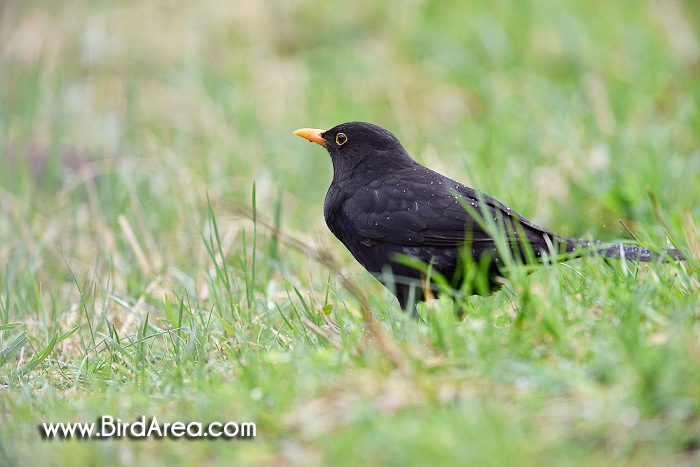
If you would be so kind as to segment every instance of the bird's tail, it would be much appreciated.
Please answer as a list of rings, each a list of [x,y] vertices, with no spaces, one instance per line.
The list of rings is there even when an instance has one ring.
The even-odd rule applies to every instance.
[[[662,249],[657,252],[641,246],[633,244],[606,244],[597,240],[592,241],[577,239],[566,238],[562,240],[566,246],[566,253],[572,253],[576,256],[590,255],[611,258],[626,259],[645,262],[654,262],[681,261],[685,260],[685,256],[677,249]]]

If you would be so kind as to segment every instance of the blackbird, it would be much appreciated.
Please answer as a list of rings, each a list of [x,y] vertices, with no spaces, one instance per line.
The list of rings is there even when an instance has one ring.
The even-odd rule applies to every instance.
[[[662,255],[636,245],[626,244],[604,245],[600,242],[564,237],[536,225],[498,200],[442,175],[420,164],[410,157],[396,136],[384,128],[366,122],[347,122],[326,130],[303,128],[294,133],[326,148],[331,157],[334,175],[324,201],[324,216],[329,229],[347,248],[362,266],[380,280],[397,298],[402,308],[408,310],[408,306],[440,293],[433,277],[443,277],[454,286],[467,276],[463,271],[466,264],[482,267],[487,287],[472,286],[469,293],[484,294],[498,288],[502,282],[498,278],[505,261],[502,255],[507,254],[524,262],[540,262],[544,256],[565,260],[584,254],[596,254],[607,257],[648,261],[684,258],[677,250],[663,250]],[[499,244],[496,239],[500,235],[503,241]]]

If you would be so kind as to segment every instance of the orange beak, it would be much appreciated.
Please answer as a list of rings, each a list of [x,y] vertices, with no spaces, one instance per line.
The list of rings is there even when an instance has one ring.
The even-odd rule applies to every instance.
[[[303,128],[295,131],[294,134],[295,134],[312,142],[316,143],[325,147],[327,147],[327,142],[323,139],[322,134],[326,131],[319,129]]]

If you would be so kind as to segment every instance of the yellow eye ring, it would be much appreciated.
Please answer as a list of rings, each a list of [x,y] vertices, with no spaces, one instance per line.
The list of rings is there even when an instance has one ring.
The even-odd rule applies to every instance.
[[[346,143],[348,139],[346,135],[345,134],[341,132],[336,135],[335,141],[338,146],[341,146]]]

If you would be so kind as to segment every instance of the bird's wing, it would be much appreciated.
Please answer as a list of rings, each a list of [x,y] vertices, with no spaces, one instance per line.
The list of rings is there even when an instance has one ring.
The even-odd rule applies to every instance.
[[[501,226],[509,240],[520,240],[523,233],[532,246],[545,243],[544,236],[555,236],[550,232],[535,225],[495,199],[444,177],[440,176],[419,183],[403,180],[384,180],[382,184],[372,183],[349,194],[343,206],[343,215],[352,225],[355,232],[369,241],[381,241],[404,245],[459,246],[467,242],[474,244],[494,243],[493,239],[482,226],[483,220],[476,221],[472,214],[477,213],[483,217],[488,216]]]

